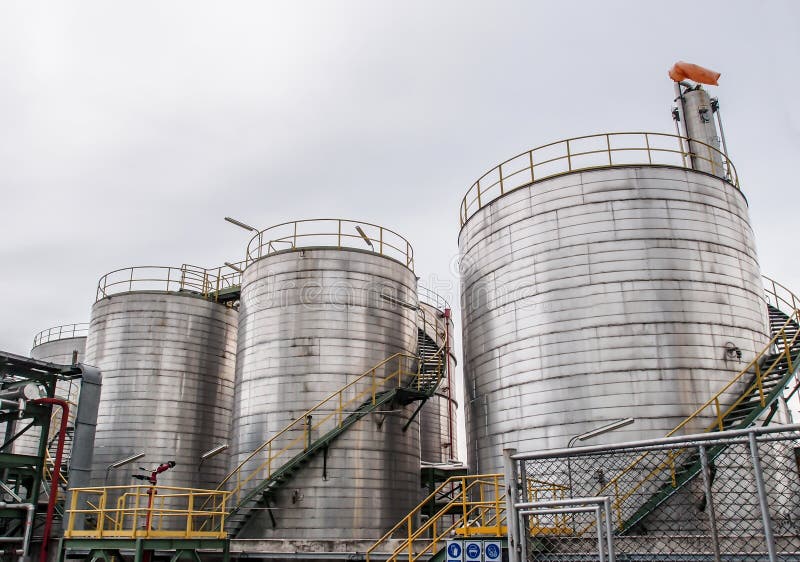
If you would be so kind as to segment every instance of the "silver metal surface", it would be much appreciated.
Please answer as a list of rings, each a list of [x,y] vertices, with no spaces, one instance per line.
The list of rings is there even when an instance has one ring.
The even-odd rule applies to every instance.
[[[689,152],[704,157],[702,158],[692,158],[692,165],[693,169],[706,172],[722,177],[724,168],[720,152],[720,138],[717,132],[709,95],[706,90],[699,88],[683,92],[682,97],[683,111],[681,112],[685,136],[699,141],[716,149],[716,151],[707,149],[704,145],[689,141]]]
[[[458,459],[457,448],[457,436],[454,434],[451,440],[450,419],[450,411],[455,415],[459,406],[456,401],[450,398],[441,391],[437,391],[426,403],[420,411],[420,427],[421,461],[428,463],[449,463]]]
[[[99,368],[103,375],[102,392],[97,421],[94,456],[92,462],[92,485],[102,486],[108,465],[142,450],[147,456],[133,465],[110,471],[108,485],[130,485],[132,472],[140,465],[149,468],[170,460],[176,461],[176,467],[158,476],[160,485],[213,489],[224,476],[228,461],[224,453],[199,465],[202,453],[228,438],[232,407],[237,325],[237,311],[201,297],[183,293],[158,291],[119,293],[102,299],[93,305],[86,349],[86,362]]]
[[[593,442],[606,443],[663,436],[725,385],[769,341],[759,268],[744,195],[724,180],[690,170],[642,166],[578,172],[544,180],[506,194],[478,211],[462,228],[459,239],[461,258],[464,369],[467,404],[468,455],[472,469],[485,473],[501,470],[500,451],[509,445],[528,451],[562,447],[572,437],[619,417],[634,417],[637,423],[595,438]],[[726,359],[725,346],[729,341],[743,351],[742,360]],[[703,418],[687,431],[698,431]]]
[[[74,423],[73,442],[70,448],[68,490],[90,486],[97,420],[102,387],[102,375],[96,368],[81,364],[81,378],[80,393]],[[77,514],[75,519],[78,529],[82,524],[85,514]],[[68,492],[65,505],[71,505],[71,492]],[[66,527],[70,518],[62,518],[62,522]]]
[[[251,263],[243,273],[232,446],[232,466],[311,407],[395,352],[414,352],[417,339],[416,278],[410,269],[388,257],[357,249],[309,248],[270,254]],[[263,511],[244,529],[242,538],[377,538],[412,508],[418,495],[420,458],[418,418],[403,431],[417,404],[365,416],[331,444],[326,455],[320,454],[287,482]]]

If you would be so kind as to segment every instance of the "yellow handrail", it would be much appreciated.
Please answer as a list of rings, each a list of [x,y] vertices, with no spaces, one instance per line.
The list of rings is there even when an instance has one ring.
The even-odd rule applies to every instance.
[[[493,531],[494,536],[505,536],[505,488],[502,474],[484,474],[468,476],[455,476],[448,479],[439,486],[419,504],[405,517],[373,544],[366,552],[366,561],[370,562],[376,551],[398,532],[402,532],[403,540],[386,559],[382,554],[380,558],[390,562],[396,561],[400,557],[407,557],[408,562],[413,562],[436,552],[453,530],[467,537],[474,530],[478,535]],[[429,504],[445,493],[455,492],[455,496],[435,514],[420,524],[422,510]],[[443,523],[446,516],[453,519],[449,524]]]
[[[221,489],[230,482],[234,482],[231,490],[237,505],[242,499],[242,492],[253,479],[266,480],[283,465],[281,458],[290,459],[300,450],[308,449],[311,432],[318,432],[325,424],[328,431],[342,426],[347,418],[347,412],[354,405],[360,406],[367,400],[374,405],[382,391],[395,387],[407,387],[416,383],[419,389],[423,383],[419,376],[421,363],[416,355],[405,353],[395,353],[377,364],[322,400],[291,422],[285,427],[250,453],[238,466],[227,474],[216,488]],[[441,359],[438,372],[433,374],[439,379],[432,386],[438,385],[442,378]],[[276,444],[283,436],[290,441],[281,445]],[[299,430],[298,435],[291,439],[288,434],[294,430]],[[259,456],[263,451],[267,455]]]
[[[187,292],[216,300],[222,290],[233,288],[240,285],[244,262],[237,262],[231,267],[227,265],[214,268],[205,268],[184,263],[180,267],[162,266],[136,266],[115,270],[105,274],[99,279],[96,294],[96,301],[115,294],[134,291],[146,291]]]
[[[766,407],[766,395],[764,391],[764,380],[771,375],[782,361],[786,360],[790,372],[794,371],[793,359],[790,352],[800,336],[800,331],[794,331],[794,335],[787,334],[787,328],[800,323],[800,311],[797,307],[800,301],[792,292],[782,285],[764,275],[767,287],[766,292],[767,301],[778,307],[781,303],[793,309],[787,314],[788,318],[765,347],[726,385],[673,429],[664,436],[670,438],[693,421],[711,412],[715,421],[705,427],[704,432],[724,429],[724,421],[740,404],[758,394],[760,406]],[[619,527],[624,524],[623,503],[644,486],[666,470],[670,470],[673,486],[676,485],[676,460],[684,449],[669,452],[666,460],[660,463],[630,488],[621,491],[620,481],[652,453],[646,452],[640,455],[600,489],[598,496],[609,491],[614,499],[612,504]],[[723,407],[723,396],[735,385],[750,377],[755,377],[754,381],[742,394],[739,398],[727,407]],[[781,343],[783,349],[769,365],[762,364],[765,357],[774,353]],[[778,293],[779,287],[786,295]]]
[[[272,226],[257,233],[250,241],[247,248],[247,263],[284,250],[308,247],[353,248],[367,249],[400,262],[413,271],[414,267],[413,249],[409,241],[396,232],[376,224],[342,219],[320,218],[286,222]]]
[[[227,538],[224,528],[229,492],[213,490],[159,486],[113,486],[90,488],[73,488],[70,506],[66,512],[68,519],[64,537],[69,538],[209,538],[222,539]],[[113,508],[107,505],[111,496],[119,495]],[[84,520],[83,528],[77,528],[79,518]],[[205,530],[206,524],[210,521],[209,529]]]
[[[738,189],[739,185],[737,173],[731,161],[719,149],[694,139],[663,133],[635,132],[617,132],[582,136],[558,141],[534,148],[510,158],[483,174],[469,189],[462,200],[460,211],[460,222],[462,227],[471,216],[483,207],[506,193],[544,179],[579,170],[629,165],[665,165],[692,169],[692,160],[709,163],[713,174],[722,177]]]

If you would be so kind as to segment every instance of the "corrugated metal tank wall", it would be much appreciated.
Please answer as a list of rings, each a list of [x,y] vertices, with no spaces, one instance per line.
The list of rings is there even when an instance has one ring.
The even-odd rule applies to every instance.
[[[232,447],[232,466],[315,404],[396,352],[413,352],[416,346],[416,311],[398,303],[416,304],[416,278],[410,268],[385,256],[354,249],[309,248],[273,253],[250,264],[243,273]],[[419,487],[419,432],[417,419],[404,431],[417,405],[412,404],[384,413],[365,416],[330,445],[326,458],[320,454],[278,491],[271,502],[276,528],[266,512],[252,518],[241,537],[322,538],[376,538],[393,525],[414,506]]]
[[[177,466],[159,477],[159,484],[200,488],[214,488],[224,476],[228,463],[224,453],[199,465],[202,453],[228,440],[232,408],[237,326],[237,311],[199,296],[186,293],[159,291],[133,291],[100,298],[93,307],[86,349],[86,363],[98,367],[103,375],[102,392],[98,418],[92,474],[93,485],[103,485],[107,468],[111,463],[143,450],[147,456],[135,464],[109,471],[108,485],[132,485],[131,473],[139,466],[152,467],[170,460],[176,461]]]
[[[569,173],[517,189],[480,208],[462,227],[460,241],[469,456],[471,466],[481,472],[502,471],[501,449],[509,444],[524,452],[566,446],[570,438],[622,416],[636,418],[634,425],[593,439],[592,444],[663,436],[728,382],[768,341],[765,306],[754,242],[744,195],[727,181],[703,173],[670,167],[630,166]],[[725,360],[725,346],[729,341],[742,350],[743,361]]]

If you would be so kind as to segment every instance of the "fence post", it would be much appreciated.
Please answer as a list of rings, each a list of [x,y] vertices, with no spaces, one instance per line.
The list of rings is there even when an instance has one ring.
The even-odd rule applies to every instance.
[[[758,494],[764,530],[765,540],[768,552],[770,562],[776,562],[776,552],[773,533],[772,531],[766,492],[760,461],[757,439],[754,430],[748,433],[754,476]]]
[[[503,449],[504,467],[504,476],[506,488],[506,519],[508,530],[509,558],[509,562],[522,562],[522,553],[520,537],[520,531],[515,506],[518,501],[517,476],[517,470],[516,461],[511,457],[518,451],[513,448]]]
[[[611,500],[609,496],[605,496],[603,504],[605,512],[605,529],[607,542],[608,558],[608,562],[615,562],[615,556],[613,532],[613,528],[611,518]]]
[[[699,454],[701,462],[704,488],[706,503],[706,507],[708,514],[712,537],[712,543],[714,554],[714,558],[715,562],[720,562],[721,558],[717,525],[711,487],[709,462],[706,447],[703,445],[699,445]]]

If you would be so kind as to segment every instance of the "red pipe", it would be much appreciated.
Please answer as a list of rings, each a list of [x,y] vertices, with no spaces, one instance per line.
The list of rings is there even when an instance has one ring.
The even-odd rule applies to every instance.
[[[58,483],[64,446],[68,423],[69,405],[67,401],[56,398],[41,398],[29,401],[33,404],[48,404],[60,406],[62,410],[62,414],[57,448],[51,480],[51,486],[45,521],[44,532],[40,554],[40,562],[47,562],[47,550],[58,492]]]
[[[456,445],[454,442],[454,428],[452,390],[452,383],[450,363],[450,327],[451,309],[445,307],[443,316],[445,320],[445,356],[446,362],[447,384],[448,412],[448,429],[450,445],[449,452],[449,458],[455,458],[454,452]]]

